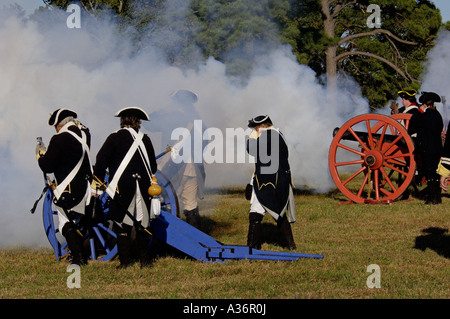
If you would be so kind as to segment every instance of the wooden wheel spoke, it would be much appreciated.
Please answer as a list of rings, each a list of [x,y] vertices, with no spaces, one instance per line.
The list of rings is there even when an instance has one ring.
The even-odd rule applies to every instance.
[[[383,168],[382,171],[381,169],[382,174],[391,188],[392,190],[396,191],[397,189],[392,182],[391,178],[390,178],[384,170]]]
[[[98,223],[97,226],[101,228],[105,231],[110,235],[115,238],[117,238],[117,236],[113,231],[106,227],[101,223]]]
[[[384,154],[388,156],[389,155],[391,154],[398,149],[398,146],[395,144],[403,138],[400,134],[391,144],[388,149],[384,151]]]
[[[376,200],[378,200],[380,199],[380,195],[379,190],[380,192],[379,177],[379,170],[375,170],[374,173],[375,190]]]
[[[408,174],[408,173],[394,166],[390,165],[386,163],[385,166],[386,167],[405,176],[409,175]]]
[[[349,165],[362,164],[364,163],[364,160],[357,160],[353,161],[350,161],[338,163],[335,164],[336,167],[341,166]]]
[[[386,160],[390,160],[394,159],[401,158],[405,159],[406,162],[406,159],[413,159],[413,154],[411,153],[402,153],[404,154],[384,156],[385,161]]]
[[[361,198],[362,193],[364,189],[364,188],[368,183],[369,175],[371,174],[366,174],[366,175],[362,183],[360,188],[359,189],[357,194],[359,198],[360,196]]]
[[[337,143],[337,146],[348,151],[358,155],[360,156],[364,156],[364,153],[355,149],[352,148],[339,143],[338,145]]]
[[[348,184],[351,181],[356,177],[362,172],[366,169],[363,167],[361,168],[356,172],[344,181],[341,183],[344,185]]]
[[[388,126],[386,125],[387,124],[383,125],[383,128],[379,141],[378,140],[377,150],[381,150],[382,149],[382,145],[384,141],[385,134]]]
[[[395,159],[390,159],[386,160],[386,163],[388,163],[400,166],[405,167],[407,163],[404,161],[399,161]]]
[[[393,195],[394,193],[395,192],[390,192],[387,190],[383,188],[380,189],[380,190],[384,195],[389,196]]]
[[[369,120],[364,121],[366,122],[367,129],[368,135],[368,141],[369,147],[373,149],[375,146],[374,140],[373,138],[372,131],[371,129]]]
[[[396,135],[398,134],[397,130],[391,125],[389,125],[391,132],[391,134]]]
[[[364,149],[367,153],[368,152],[371,150],[367,147],[366,143],[363,142],[355,132],[352,128],[349,128],[350,133],[354,136],[354,137]]]

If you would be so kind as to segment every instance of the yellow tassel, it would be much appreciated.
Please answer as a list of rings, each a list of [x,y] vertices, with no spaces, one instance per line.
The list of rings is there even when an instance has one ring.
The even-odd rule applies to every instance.
[[[157,184],[157,180],[155,176],[152,176],[152,184],[148,189],[148,194],[152,197],[159,196],[162,192],[162,191],[161,187]]]

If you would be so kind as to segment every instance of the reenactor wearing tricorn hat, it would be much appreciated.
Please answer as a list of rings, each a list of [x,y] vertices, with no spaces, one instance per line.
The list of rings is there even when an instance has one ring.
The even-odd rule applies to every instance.
[[[416,96],[418,94],[416,90],[412,89],[410,90],[402,90],[397,93],[401,99],[402,107],[398,108],[398,113],[409,114],[413,115],[415,114],[419,114],[423,113],[423,110],[419,108]],[[416,184],[420,184],[423,177],[421,174],[421,170],[417,169],[415,173],[415,180],[413,183],[414,187],[416,187]],[[415,158],[417,166],[421,166],[421,162],[420,155],[416,154]],[[402,198],[406,198],[409,197],[409,192],[408,190],[404,193]],[[412,134],[411,137],[414,141],[417,134]],[[402,119],[401,124],[405,125],[405,123]]]
[[[110,134],[97,154],[94,169],[94,178],[92,186],[93,192],[97,194],[105,177],[106,171],[109,170],[109,183],[106,191],[111,198],[109,205],[110,215],[114,222],[114,229],[117,235],[117,244],[120,263],[119,268],[127,268],[132,262],[132,241],[131,236],[134,225],[139,224],[140,228],[136,228],[136,244],[139,256],[141,267],[151,266],[151,260],[149,250],[149,243],[150,239],[146,230],[150,221],[150,199],[148,191],[152,183],[152,177],[157,169],[157,165],[153,145],[148,135],[140,131],[141,121],[150,121],[149,117],[145,111],[137,107],[128,107],[118,111],[115,116],[120,118],[120,129]]]
[[[36,146],[36,154],[39,165],[44,173],[53,173],[55,178],[55,185],[53,185],[54,202],[57,208],[59,223],[59,230],[66,239],[72,256],[72,263],[82,265],[87,263],[87,259],[82,252],[82,237],[76,227],[75,220],[79,220],[85,213],[91,198],[89,189],[90,181],[92,178],[92,168],[89,155],[90,140],[91,140],[89,129],[76,120],[77,114],[73,111],[65,108],[61,108],[54,111],[49,118],[48,124],[55,127],[57,133],[51,138],[47,150],[43,144]]]
[[[205,127],[194,105],[198,100],[198,95],[189,90],[183,89],[174,91],[170,95],[170,102],[166,108],[150,114],[155,120],[155,126],[152,126],[152,132],[162,132],[162,145],[172,145],[172,152],[162,157],[159,163],[159,169],[170,181],[174,187],[179,198],[187,223],[199,229],[201,228],[201,220],[198,201],[204,199],[204,191],[206,176],[203,158],[203,150],[207,143],[202,137],[201,141],[201,145],[196,145],[195,136],[203,137],[205,129]],[[172,132],[178,128],[183,128],[189,131],[187,135],[182,137],[178,140],[172,140]],[[190,158],[181,160],[181,152],[183,152],[183,158]],[[186,153],[190,153],[190,156],[185,156]]]
[[[398,110],[400,114],[401,113],[416,114],[414,113],[420,112],[418,104],[415,96],[417,95],[417,91],[415,90],[402,90],[398,92],[399,97],[402,99],[402,104],[403,106]]]
[[[288,159],[289,154],[287,144],[283,135],[278,129],[274,128],[270,117],[266,115],[262,115],[249,120],[248,126],[253,129],[247,141],[247,152],[255,158],[255,168],[251,183],[252,187],[246,190],[248,198],[251,204],[249,216],[249,226],[247,238],[247,246],[258,249],[261,247],[261,222],[266,211],[274,218],[277,223],[277,228],[281,237],[284,246],[290,249],[296,248],[290,224],[296,221],[290,166]]]
[[[443,121],[442,117],[433,104],[437,102],[441,102],[440,96],[433,92],[423,92],[418,101],[422,104],[420,108],[424,111],[423,114],[414,114],[411,118],[408,130],[409,135],[417,134],[415,141],[415,153],[420,156],[421,162],[421,170],[427,181],[427,185],[425,199],[425,204],[437,204],[441,203],[441,190],[439,184],[439,176],[436,172],[442,152],[442,140],[441,136],[443,128]]]

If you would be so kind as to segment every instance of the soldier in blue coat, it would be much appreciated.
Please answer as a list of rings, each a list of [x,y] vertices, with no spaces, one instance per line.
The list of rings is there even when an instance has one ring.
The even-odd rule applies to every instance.
[[[415,114],[411,117],[408,130],[409,135],[416,135],[415,140],[415,150],[416,156],[420,157],[421,161],[419,168],[427,181],[427,185],[425,199],[426,204],[441,204],[441,190],[439,184],[439,176],[436,172],[442,153],[442,139],[443,121],[442,117],[434,105],[435,102],[441,102],[440,96],[433,92],[423,92],[418,101],[422,103],[421,108],[425,112]]]
[[[152,176],[156,173],[157,165],[153,145],[148,135],[139,130],[142,120],[149,121],[149,117],[145,111],[137,107],[128,107],[117,112],[115,116],[120,118],[120,129],[110,134],[97,154],[94,170],[95,177],[102,182],[108,169],[109,173],[109,183],[106,191],[111,198],[109,209],[111,217],[114,222],[114,228],[117,234],[117,244],[120,263],[119,268],[126,268],[131,264],[132,256],[132,246],[131,233],[136,219],[144,229],[149,226],[150,218],[150,198],[148,194]],[[136,241],[141,267],[151,266],[149,250],[149,239],[143,229],[136,229]],[[135,219],[131,219],[127,214],[126,209]],[[92,189],[98,189],[98,185],[93,185]]]
[[[92,178],[92,168],[90,160],[89,151],[91,137],[89,129],[76,120],[77,114],[73,111],[65,108],[61,108],[54,111],[51,115],[48,122],[49,126],[54,126],[57,133],[51,138],[47,150],[44,145],[39,145],[36,149],[36,153],[39,165],[44,173],[53,173],[55,178],[55,184],[53,188],[54,200],[57,209],[59,224],[58,226],[59,230],[66,239],[72,256],[72,263],[82,265],[87,264],[87,259],[82,252],[82,244],[83,238],[78,232],[75,224],[85,215],[87,209],[89,209],[90,197],[90,182]]]
[[[266,115],[262,115],[249,120],[248,126],[253,129],[247,142],[247,152],[255,158],[255,168],[251,183],[252,184],[251,205],[249,216],[249,227],[247,239],[247,246],[254,248],[259,249],[261,245],[260,235],[261,233],[261,221],[267,211],[274,218],[277,223],[277,228],[281,237],[284,246],[290,249],[295,249],[296,247],[292,234],[290,223],[295,222],[295,209],[291,176],[290,167],[288,159],[289,154],[287,144],[283,135],[278,129],[274,128],[270,117]]]

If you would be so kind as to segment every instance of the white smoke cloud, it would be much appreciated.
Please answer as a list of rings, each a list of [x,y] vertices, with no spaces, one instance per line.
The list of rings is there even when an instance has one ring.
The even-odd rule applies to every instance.
[[[115,26],[106,21],[94,26],[90,21],[90,28],[67,29],[64,18],[69,14],[61,10],[62,19],[54,21],[43,30],[38,24],[31,21],[24,22],[14,16],[0,15],[0,136],[1,179],[0,200],[0,246],[35,245],[48,245],[42,226],[42,202],[33,216],[28,212],[44,186],[42,174],[36,162],[34,152],[37,136],[42,136],[46,145],[55,131],[47,123],[49,114],[59,107],[67,107],[76,111],[81,122],[90,128],[92,136],[92,155],[93,159],[107,136],[118,127],[118,119],[113,117],[116,111],[127,106],[140,106],[150,113],[167,105],[169,93],[180,88],[193,90],[199,97],[196,107],[206,126],[220,128],[224,133],[226,128],[246,128],[248,119],[261,114],[269,114],[275,125],[284,133],[290,148],[290,160],[294,183],[299,187],[307,186],[322,192],[334,186],[328,171],[328,152],[332,138],[332,130],[350,118],[368,111],[367,101],[360,96],[336,92],[331,98],[317,81],[314,72],[306,66],[298,64],[287,46],[271,52],[257,64],[246,86],[239,86],[227,76],[224,64],[211,58],[200,63],[197,70],[185,71],[165,63],[158,49],[150,48],[140,55],[131,58],[123,53],[130,49],[115,32]],[[250,180],[253,164],[207,164],[207,186],[212,187],[244,185]]]
[[[446,30],[443,30],[439,33],[436,46],[428,53],[427,58],[429,62],[426,65],[423,77],[423,84],[420,91],[430,91],[435,92],[441,96],[447,97],[447,108],[450,103],[450,73],[447,66],[450,65],[450,31]],[[438,110],[443,117],[446,126],[450,119],[450,111],[445,112],[442,102],[436,104]]]

